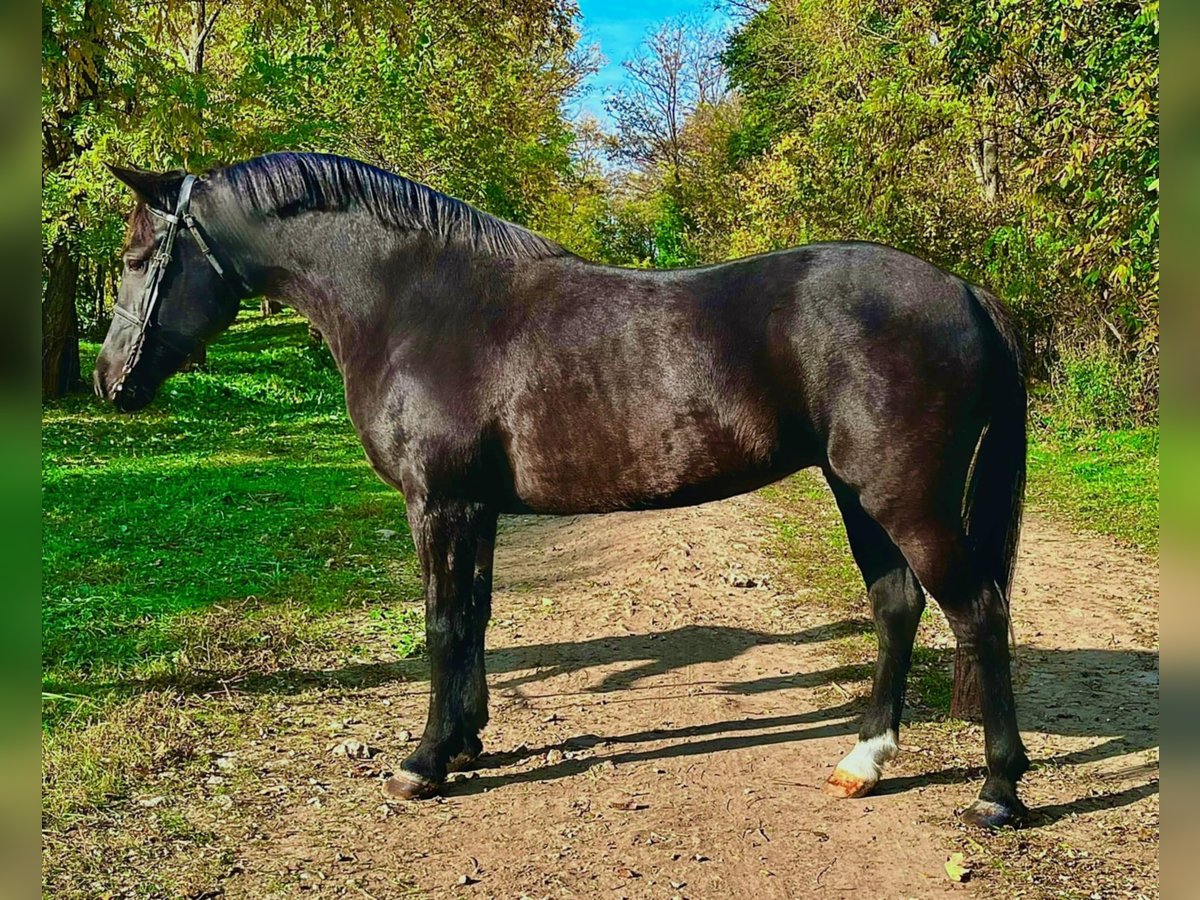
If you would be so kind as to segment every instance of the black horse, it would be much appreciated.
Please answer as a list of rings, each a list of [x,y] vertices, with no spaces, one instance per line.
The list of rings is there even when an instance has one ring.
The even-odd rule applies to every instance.
[[[398,797],[436,793],[450,768],[478,755],[488,712],[484,660],[497,518],[500,513],[591,513],[691,505],[752,490],[805,467],[820,466],[831,485],[871,599],[880,645],[873,690],[857,744],[828,781],[832,794],[856,798],[874,787],[897,746],[904,687],[925,589],[935,597],[979,671],[988,776],[966,819],[987,826],[1018,822],[1025,811],[1015,787],[1028,764],[1017,726],[1010,676],[1007,604],[1023,498],[1026,448],[1026,377],[1017,338],[996,298],[912,255],[872,243],[822,243],[684,271],[640,271],[591,264],[543,237],[410,181],[347,158],[287,153],[264,156],[201,176],[113,170],[141,199],[131,221],[118,307],[95,371],[95,391],[128,412],[143,407],[197,345],[232,324],[243,298],[264,294],[294,306],[320,328],[344,377],[349,415],[376,472],[403,493],[423,574],[432,675],[428,721],[422,740],[387,788]]]

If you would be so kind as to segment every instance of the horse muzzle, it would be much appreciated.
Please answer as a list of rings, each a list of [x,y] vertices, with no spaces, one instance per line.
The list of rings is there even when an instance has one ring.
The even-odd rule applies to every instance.
[[[154,398],[156,392],[141,385],[132,378],[128,377],[116,387],[112,386],[111,368],[101,356],[93,372],[93,386],[95,394],[100,398],[112,402],[119,412],[135,412],[149,405]]]

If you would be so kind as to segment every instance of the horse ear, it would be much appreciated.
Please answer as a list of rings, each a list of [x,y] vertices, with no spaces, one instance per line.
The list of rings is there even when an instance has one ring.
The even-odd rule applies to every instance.
[[[184,175],[176,172],[158,173],[126,168],[110,164],[106,164],[111,173],[135,192],[139,198],[154,208],[169,212],[174,209]]]

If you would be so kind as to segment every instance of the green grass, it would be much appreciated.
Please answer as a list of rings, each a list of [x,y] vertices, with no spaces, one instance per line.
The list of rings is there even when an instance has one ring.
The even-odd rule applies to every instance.
[[[290,643],[302,645],[351,609],[378,609],[372,627],[392,630],[398,649],[419,650],[420,617],[395,606],[419,598],[419,577],[400,493],[383,484],[371,470],[345,413],[342,383],[326,352],[307,347],[304,321],[289,315],[263,320],[246,311],[242,321],[210,348],[207,368],[171,378],[149,410],[128,417],[90,396],[74,396],[46,406],[43,415],[43,658],[46,722],[77,721],[82,696],[102,694],[124,683],[183,676],[197,669],[198,650],[229,638],[228,627],[218,634],[205,622],[236,606],[243,650],[279,640],[273,634],[284,622]],[[85,367],[99,348],[85,344]],[[235,647],[224,662],[237,666]]]
[[[834,500],[818,471],[805,470],[761,490],[760,495],[779,509],[781,514],[770,522],[773,530],[772,553],[784,568],[783,574],[790,589],[803,595],[807,603],[842,612],[852,612],[863,600],[861,577],[850,554],[846,533]]]
[[[1051,413],[1037,415],[1031,436],[1029,458],[1029,501],[1032,506],[1068,521],[1078,528],[1111,535],[1147,553],[1156,554],[1159,546],[1159,431],[1157,427],[1088,432],[1056,427]]]

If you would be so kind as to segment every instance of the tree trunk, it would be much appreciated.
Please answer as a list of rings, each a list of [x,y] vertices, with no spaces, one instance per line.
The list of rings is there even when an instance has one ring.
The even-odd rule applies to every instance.
[[[217,18],[224,5],[222,2],[209,16],[209,8],[207,0],[194,0],[194,15],[192,25],[192,41],[187,53],[188,68],[191,74],[198,78],[204,71],[207,39],[211,34]],[[182,371],[189,371],[207,364],[207,346],[202,341],[182,366]],[[198,106],[195,111],[199,139],[203,147],[204,133],[203,129],[204,111],[203,106]],[[185,162],[191,157],[186,155]]]
[[[323,342],[323,337],[320,331],[313,325],[310,322],[307,327],[308,339],[310,347],[315,348],[319,348]]]
[[[262,317],[269,317],[280,312],[284,308],[281,302],[263,297],[260,303],[260,310]]]
[[[969,721],[978,721],[982,718],[981,707],[981,691],[978,667],[975,660],[961,647],[956,647],[954,663],[953,689],[950,714],[953,718]]]
[[[98,335],[104,334],[102,328],[105,317],[105,300],[108,292],[109,278],[108,269],[98,267],[95,279],[95,292],[93,296],[92,330]]]
[[[78,326],[76,299],[79,271],[79,264],[72,254],[66,241],[60,240],[51,250],[48,266],[47,284],[42,306],[42,398],[59,397],[81,387]]]
[[[1001,183],[999,152],[994,126],[989,123],[982,126],[980,138],[973,147],[968,159],[984,199],[989,203],[995,203],[1000,193]]]
[[[192,41],[188,62],[189,71],[193,74],[199,74],[203,71],[205,56],[207,32],[207,5],[206,0],[194,0],[194,11]]]

